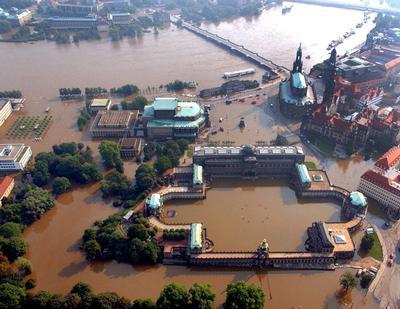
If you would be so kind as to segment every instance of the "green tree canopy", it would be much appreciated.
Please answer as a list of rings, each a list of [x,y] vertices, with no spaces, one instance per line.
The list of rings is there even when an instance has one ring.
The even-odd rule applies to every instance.
[[[164,287],[164,288],[161,292],[159,297],[157,301],[157,308],[162,309],[169,309],[174,308],[176,309],[187,308],[189,303],[189,293],[185,287],[174,283],[171,283]]]
[[[101,252],[101,248],[99,243],[95,240],[88,240],[84,245],[84,249],[86,253],[86,257],[88,261],[92,261],[96,259],[100,256]]]
[[[23,288],[13,285],[9,283],[3,283],[1,284],[0,285],[0,309],[18,309],[22,308],[23,299],[25,298],[25,291]]]
[[[0,236],[2,236],[6,238],[16,237],[21,236],[23,229],[23,225],[17,223],[11,222],[7,222],[0,226]]]
[[[65,192],[71,188],[71,184],[68,178],[64,177],[55,177],[52,185],[53,193],[57,195],[61,194]]]
[[[356,287],[357,283],[357,280],[354,275],[350,272],[346,272],[340,277],[340,281],[339,281],[342,288],[346,291],[351,288],[352,288]]]
[[[229,284],[227,288],[227,294],[226,301],[224,307],[228,309],[260,309],[264,308],[265,296],[263,290],[259,287],[252,284],[247,286],[244,281],[237,281],[239,282]]]
[[[155,309],[157,308],[154,302],[150,299],[137,299],[133,301],[131,308],[134,309]]]
[[[120,148],[118,144],[112,141],[102,141],[99,146],[99,151],[104,163],[105,167],[108,168],[120,167],[123,166],[120,154]],[[119,170],[119,172],[123,172],[123,170]]]
[[[0,33],[6,33],[10,31],[11,31],[12,28],[10,22],[9,22],[6,20],[0,20]]]
[[[211,291],[211,286],[207,284],[203,285],[200,285],[196,283],[189,290],[191,302],[191,308],[196,309],[211,309],[215,307],[215,298],[216,294]]]
[[[363,250],[367,252],[373,247],[374,243],[374,237],[371,235],[364,235],[361,242],[360,247]]]

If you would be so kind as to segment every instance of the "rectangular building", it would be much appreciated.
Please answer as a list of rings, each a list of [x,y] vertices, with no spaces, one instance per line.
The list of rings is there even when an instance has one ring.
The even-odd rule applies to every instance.
[[[89,106],[89,110],[92,115],[94,115],[98,113],[98,111],[103,110],[109,110],[111,106],[112,101],[109,99],[93,99],[90,104]]]
[[[126,25],[131,23],[133,19],[133,17],[131,13],[125,12],[127,13],[112,13],[108,14],[108,20],[114,25]]]
[[[94,138],[120,138],[133,136],[136,124],[138,117],[138,110],[130,111],[108,111],[103,110],[98,112],[94,120],[90,129],[90,132]]]
[[[0,126],[2,126],[8,117],[11,115],[12,111],[12,105],[10,100],[4,99],[0,99]]]
[[[32,152],[30,147],[23,144],[0,144],[0,171],[19,171],[23,170],[26,166],[29,160],[32,155]]]
[[[49,17],[47,20],[47,24],[48,24],[50,28],[57,29],[85,29],[96,28],[97,24],[97,20],[96,17]]]
[[[249,178],[288,177],[294,174],[296,164],[303,164],[305,158],[304,153],[301,147],[281,147],[277,146],[263,147],[257,147],[249,145],[244,145],[239,147],[195,147],[193,155],[193,163],[203,167],[205,176],[211,178]]]
[[[139,158],[142,151],[143,145],[143,141],[141,138],[125,137],[119,141],[120,151],[120,153],[122,158]]]
[[[10,22],[13,27],[19,27],[24,25],[32,19],[32,13],[31,11],[27,9],[22,9],[24,10],[20,10],[15,14],[9,15],[7,16],[7,20]]]
[[[2,199],[9,196],[11,193],[14,187],[14,180],[12,177],[8,176],[7,176],[1,180],[0,183],[0,206],[2,206]]]

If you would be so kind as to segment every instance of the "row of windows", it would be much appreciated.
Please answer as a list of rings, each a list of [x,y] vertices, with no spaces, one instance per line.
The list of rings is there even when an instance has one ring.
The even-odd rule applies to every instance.
[[[371,183],[366,183],[366,182],[362,180],[359,187],[360,191],[364,193],[377,201],[385,204],[386,203],[392,205],[390,206],[400,207],[400,198],[392,193],[381,188]]]

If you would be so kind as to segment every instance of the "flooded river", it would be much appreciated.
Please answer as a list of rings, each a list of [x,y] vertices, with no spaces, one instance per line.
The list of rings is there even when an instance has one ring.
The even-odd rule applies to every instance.
[[[30,143],[35,153],[49,150],[53,144],[69,140],[82,141],[96,149],[98,142],[91,141],[88,132],[78,132],[75,121],[83,102],[60,102],[57,97],[59,87],[75,87],[100,86],[108,88],[134,82],[142,88],[156,87],[176,79],[198,81],[199,89],[215,86],[223,82],[222,75],[225,71],[247,68],[253,65],[184,30],[171,26],[157,35],[147,34],[138,39],[112,43],[107,40],[64,46],[43,42],[32,44],[0,44],[0,89],[20,89],[28,99],[25,109],[11,117],[0,130],[1,141]],[[339,278],[343,271],[325,272],[274,271],[270,272],[239,271],[228,269],[197,269],[171,266],[135,267],[114,262],[89,265],[79,250],[79,241],[84,230],[96,220],[103,219],[118,210],[102,200],[96,186],[89,186],[60,196],[56,206],[26,230],[25,236],[29,244],[28,256],[32,262],[39,289],[65,293],[78,281],[88,282],[96,292],[113,291],[130,298],[147,297],[156,298],[164,284],[175,282],[189,286],[196,282],[210,283],[217,295],[218,305],[224,301],[226,285],[232,281],[243,280],[260,284],[266,293],[268,308],[338,308],[338,303],[335,297]],[[284,186],[245,183],[230,185],[224,184],[208,191],[208,200],[188,205],[171,203],[169,207],[176,208],[178,216],[170,220],[198,220],[206,223],[209,235],[219,249],[252,249],[265,236],[274,250],[287,249],[301,249],[305,238],[305,228],[316,220],[337,220],[338,206],[328,203],[299,203],[291,190]],[[280,8],[273,8],[252,19],[241,18],[217,24],[204,24],[206,28],[245,46],[278,63],[290,66],[299,43],[303,43],[305,55],[310,54],[311,58],[305,62],[307,67],[327,56],[326,47],[330,41],[354,27],[363,16],[360,12],[295,4],[291,12],[282,17]],[[43,141],[21,140],[7,140],[4,135],[18,114],[43,114],[48,106],[54,121]],[[229,139],[237,142],[272,139],[273,134],[268,132],[274,124],[275,114],[264,115],[265,109],[249,104],[238,111],[236,117],[241,113],[250,115],[248,120],[258,124],[249,126],[243,133],[229,135]],[[326,160],[322,162],[329,170],[333,183],[355,189],[359,176],[370,163],[353,161],[346,163]],[[353,293],[353,308],[374,308],[377,304],[356,289]],[[342,46],[344,50],[350,49],[363,41],[369,25],[361,29]],[[136,164],[126,163],[127,175],[132,178]],[[263,72],[258,69],[254,78],[259,79]],[[220,109],[221,118],[230,110]]]

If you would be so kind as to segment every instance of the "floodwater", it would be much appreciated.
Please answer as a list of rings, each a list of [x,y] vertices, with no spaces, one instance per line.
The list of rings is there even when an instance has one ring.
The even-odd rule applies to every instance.
[[[169,223],[179,223],[202,222],[207,230],[207,236],[214,242],[216,251],[254,250],[264,238],[268,241],[271,251],[289,251],[304,250],[304,243],[306,239],[306,229],[315,221],[340,221],[340,207],[332,203],[315,203],[299,202],[296,197],[294,191],[289,188],[287,181],[250,181],[246,180],[240,181],[230,180],[232,181],[212,181],[211,189],[207,191],[207,199],[195,201],[168,201],[165,206],[165,212],[172,210],[176,211],[176,216],[171,218],[165,217],[164,220]],[[290,223],[290,230],[287,229]]]
[[[130,83],[136,84],[142,88],[157,87],[176,79],[198,81],[200,89],[218,85],[223,82],[221,76],[225,72],[249,67],[253,65],[186,31],[171,26],[157,35],[147,34],[141,38],[114,43],[107,40],[96,42],[82,42],[77,45],[60,46],[50,42],[39,42],[32,44],[0,44],[0,90],[20,89],[27,99],[25,110],[11,116],[0,130],[2,142],[24,142],[32,146],[34,153],[50,150],[52,144],[74,140],[81,141],[95,149],[99,141],[91,141],[89,134],[78,132],[75,122],[83,102],[61,102],[56,98],[60,87],[91,87],[100,86],[108,88]],[[66,293],[78,281],[88,282],[96,292],[113,291],[130,298],[147,297],[156,298],[165,283],[175,282],[189,286],[196,282],[212,284],[219,305],[224,301],[226,285],[232,281],[241,280],[260,284],[266,293],[268,308],[337,308],[338,303],[335,297],[339,278],[343,271],[327,272],[274,271],[270,272],[239,271],[230,269],[198,269],[171,266],[135,267],[115,262],[88,264],[78,247],[83,231],[95,221],[102,219],[117,211],[109,201],[103,201],[95,185],[74,190],[59,197],[56,206],[24,232],[29,245],[28,256],[32,262],[38,290],[47,289],[53,292]],[[208,192],[210,201],[202,201],[202,205],[179,205],[177,220],[185,216],[207,222],[207,229],[217,248],[234,250],[238,247],[246,249],[254,248],[262,238],[267,238],[274,250],[300,248],[304,241],[306,227],[316,220],[334,220],[338,217],[337,206],[329,203],[297,203],[293,193],[285,186],[251,185],[243,183],[236,187],[216,187]],[[326,48],[329,42],[355,26],[363,15],[359,12],[295,4],[291,12],[281,17],[280,8],[274,8],[253,19],[241,18],[218,24],[203,26],[289,67],[299,43],[303,43],[304,55],[311,54],[311,59],[306,61],[306,68],[328,55]],[[271,112],[266,117],[264,108],[248,103],[237,112],[228,128],[235,126],[240,113],[248,116],[249,126],[241,133],[216,138],[232,140],[241,145],[244,141],[270,140],[277,131],[275,121],[279,116]],[[54,122],[42,141],[22,140],[7,140],[4,135],[16,116],[26,114],[32,115],[43,114],[48,106]],[[324,161],[335,184],[351,185],[349,189],[354,189],[359,175],[369,163]],[[353,308],[375,308],[375,302],[355,289],[353,293]],[[357,31],[356,35],[348,40],[350,49],[362,41],[369,25]],[[136,164],[130,162],[125,164],[127,176],[132,177]],[[219,230],[212,229],[219,218],[225,221]],[[230,113],[228,106],[216,111],[223,116]],[[228,202],[229,193],[242,198]],[[257,74],[249,78],[260,78],[263,72],[257,68]],[[285,222],[285,233],[277,222]],[[159,94],[146,92],[149,98]],[[199,212],[207,208],[207,213]]]

